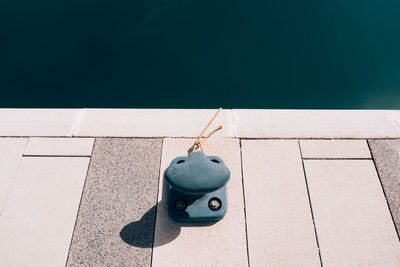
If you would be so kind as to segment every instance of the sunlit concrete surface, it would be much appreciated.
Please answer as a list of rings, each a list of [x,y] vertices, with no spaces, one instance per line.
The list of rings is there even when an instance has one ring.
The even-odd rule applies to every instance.
[[[199,131],[215,112],[215,110],[207,109],[72,109],[0,109],[0,136],[66,136],[97,137],[101,136],[112,137],[197,137]],[[219,132],[219,136],[246,138],[400,138],[400,110],[265,110],[227,109],[222,111],[215,121],[215,125],[221,124],[225,127]]]
[[[26,147],[24,152],[24,156],[81,156],[91,156],[94,140],[94,138],[36,138],[32,137],[34,138],[29,138],[29,141]]]
[[[231,171],[231,178],[227,186],[228,196],[228,212],[224,219],[219,222],[212,225],[174,222],[168,215],[167,210],[167,188],[165,180],[163,178],[163,173],[173,159],[178,156],[185,154],[188,148],[192,145],[195,140],[191,139],[168,139],[164,140],[163,145],[158,203],[153,254],[153,266],[188,266],[192,265],[215,266],[247,266],[245,217],[240,157],[240,147],[239,140],[235,139],[225,138],[221,139],[217,138],[207,141],[207,152],[213,155],[219,155]]]
[[[61,266],[65,264],[67,257],[86,174],[89,161],[89,158],[73,157],[24,157],[12,182],[0,219],[0,265],[5,266]]]
[[[166,185],[164,171],[175,156],[184,156],[215,110],[11,110],[0,110],[0,266],[323,266],[400,266],[399,214],[400,127],[398,111],[319,111],[271,110],[225,110],[211,127],[221,124],[225,127],[204,143],[205,153],[222,157],[231,171],[231,179],[228,183],[228,211],[226,217],[214,224],[177,223],[169,217],[166,208]]]
[[[242,140],[243,177],[246,201],[247,227],[250,263],[256,266],[261,266],[265,263],[275,266],[296,266],[300,261],[303,266],[319,266],[320,262],[308,197],[298,140]]]

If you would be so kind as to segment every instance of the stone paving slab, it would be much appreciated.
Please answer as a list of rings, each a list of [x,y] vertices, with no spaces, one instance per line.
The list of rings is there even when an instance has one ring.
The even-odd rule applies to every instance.
[[[293,137],[300,138],[371,138],[400,137],[400,124],[399,117],[395,117],[393,111],[377,110],[275,110],[237,109],[233,109],[233,115],[234,121],[236,121],[238,137],[247,138],[289,138]]]
[[[25,151],[23,155],[30,156],[89,156],[91,155],[94,142],[94,138],[30,138]]]
[[[320,265],[298,144],[296,140],[242,140],[243,173],[244,188],[242,184],[239,139],[219,138],[217,134],[205,143],[206,152],[221,156],[231,169],[232,179],[228,184],[229,207],[227,217],[215,224],[185,224],[172,221],[165,210],[166,200],[163,172],[175,156],[184,155],[194,140],[183,138],[166,138],[161,149],[162,139],[98,138],[86,184],[71,246],[71,239],[89,159],[88,147],[94,138],[34,138],[33,151],[47,151],[34,157],[26,156],[36,154],[29,151],[23,156],[29,138],[0,138],[0,197],[7,198],[0,220],[0,266],[63,266],[67,262],[67,266],[149,266],[152,262],[154,266],[191,266],[196,265],[247,266],[246,228],[243,194],[244,190],[246,206],[249,261],[251,266],[311,266]],[[372,160],[357,160],[357,158],[371,158],[365,140],[300,140],[303,156],[320,160],[304,160],[323,264],[327,266],[400,266],[400,245],[376,171]],[[400,140],[368,140],[397,226],[399,224],[400,152]],[[70,140],[84,142],[78,148]],[[348,158],[352,160],[334,160],[338,158]],[[158,210],[156,204],[159,187]]]
[[[242,150],[243,168],[247,221],[248,240],[250,261],[250,266],[320,266],[320,262],[305,180],[299,146],[297,140],[242,140]]]
[[[79,109],[0,109],[0,136],[71,136],[72,132],[71,129],[74,125],[75,120],[79,113]]]
[[[9,193],[6,204],[0,218],[0,266],[64,266],[66,262],[82,190],[90,158],[68,158],[24,157],[21,162]]]
[[[303,158],[336,158],[340,159],[351,158],[372,158],[366,140],[300,140],[300,144]]]
[[[400,140],[367,140],[369,142],[376,166],[380,176],[381,182],[385,192],[388,203],[389,203],[393,218],[395,222],[397,227],[398,232],[400,229]]]
[[[78,130],[73,134],[76,136],[115,136],[122,137],[126,136],[145,137],[197,137],[208,122],[218,109],[120,109],[88,109],[86,114]],[[235,136],[232,124],[231,110],[222,110],[214,122],[215,127],[221,124],[225,127],[214,135],[219,136]]]
[[[376,171],[372,160],[304,160],[308,184],[323,265],[328,266],[400,266],[400,245]]]
[[[0,109],[0,136],[72,136],[93,137],[97,136],[118,137],[196,137],[210,118],[215,113],[216,109]],[[396,110],[283,110],[227,109],[222,111],[216,120],[216,125],[223,124],[224,128],[218,132],[218,136],[231,137],[254,138],[400,138],[400,111]]]
[[[213,137],[205,142],[204,149],[208,155],[217,155],[221,157],[230,169],[231,173],[231,180],[227,183],[228,193],[228,211],[226,216],[220,221],[212,225],[208,224],[179,223],[172,220],[169,216],[167,210],[167,197],[166,193],[167,185],[163,178],[164,171],[169,165],[173,158],[177,156],[187,155],[188,148],[193,144],[194,140],[186,139],[164,139],[161,164],[159,201],[157,211],[155,235],[153,255],[153,266],[248,266],[243,198],[239,141],[236,139],[225,139]]]
[[[162,139],[101,138],[96,140],[77,220],[76,226],[71,245],[67,266],[150,266],[153,241],[155,215],[157,196]]]
[[[22,155],[26,146],[28,139],[26,138],[0,138],[0,215],[1,215],[7,196],[18,166],[22,158]]]

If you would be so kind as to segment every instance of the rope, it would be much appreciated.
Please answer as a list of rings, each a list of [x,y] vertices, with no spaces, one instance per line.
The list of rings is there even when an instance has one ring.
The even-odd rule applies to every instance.
[[[212,134],[219,130],[223,128],[222,125],[220,125],[215,129],[210,132],[207,136],[203,136],[205,132],[223,108],[220,107],[208,123],[203,130],[197,139],[194,143],[192,147],[189,149],[188,153],[190,154],[196,150],[200,147],[201,151],[204,152],[204,149],[202,145]],[[203,138],[205,139],[202,139]]]

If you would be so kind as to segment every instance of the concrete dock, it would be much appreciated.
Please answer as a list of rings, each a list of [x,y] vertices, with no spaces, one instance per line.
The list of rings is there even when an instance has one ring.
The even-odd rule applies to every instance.
[[[166,185],[163,174],[174,157],[184,155],[216,110],[130,109],[0,109],[0,266],[400,266],[400,110],[223,110],[212,125],[223,125],[223,129],[215,133],[204,145],[205,153],[222,157],[232,173],[228,185],[228,211],[225,218],[214,224],[195,224],[174,222],[168,215],[166,209]]]

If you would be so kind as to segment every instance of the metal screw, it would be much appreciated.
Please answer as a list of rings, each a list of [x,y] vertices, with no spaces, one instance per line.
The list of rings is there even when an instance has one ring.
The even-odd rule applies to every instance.
[[[214,211],[216,211],[220,209],[221,207],[221,201],[217,198],[212,198],[211,200],[210,198],[209,205],[208,203],[210,209]]]
[[[186,205],[185,201],[179,199],[179,201],[178,199],[175,203],[175,209],[179,211],[182,211],[186,209]]]

